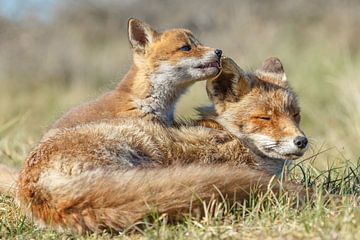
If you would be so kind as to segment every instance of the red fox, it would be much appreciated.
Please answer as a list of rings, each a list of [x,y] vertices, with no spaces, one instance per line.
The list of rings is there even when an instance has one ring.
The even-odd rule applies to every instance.
[[[16,198],[23,210],[39,224],[61,230],[68,229],[80,233],[101,231],[106,228],[120,231],[132,226],[155,210],[171,219],[179,219],[191,209],[198,209],[202,207],[201,199],[206,202],[224,197],[229,201],[243,201],[248,198],[252,189],[258,187],[260,192],[266,192],[273,175],[282,170],[285,161],[298,158],[306,151],[307,143],[306,138],[299,128],[300,111],[295,95],[288,85],[281,63],[277,58],[269,58],[260,70],[254,73],[245,73],[231,59],[225,58],[222,62],[223,68],[222,73],[216,78],[207,81],[207,91],[214,104],[214,111],[210,112],[200,121],[174,127],[165,127],[159,123],[137,118],[126,118],[112,122],[91,123],[79,125],[73,128],[53,129],[30,154],[19,177],[16,193]],[[288,183],[283,186],[291,195],[305,196],[305,190],[300,186]],[[226,136],[209,135],[209,129],[221,129]],[[282,186],[275,181],[273,191],[278,195]]]
[[[136,19],[130,19],[128,22],[128,36],[131,47],[133,50],[133,65],[127,74],[115,90],[107,93],[93,101],[72,109],[54,124],[53,128],[73,127],[79,124],[107,120],[113,120],[119,117],[134,117],[157,121],[172,125],[175,104],[182,93],[196,81],[205,80],[216,76],[220,71],[220,58],[222,54],[221,50],[208,47],[201,44],[188,29],[175,29],[166,31],[161,33],[154,30],[148,24]]]

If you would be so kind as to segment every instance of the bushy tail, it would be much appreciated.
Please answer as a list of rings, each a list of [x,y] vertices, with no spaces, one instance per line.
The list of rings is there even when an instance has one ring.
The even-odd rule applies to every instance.
[[[14,169],[9,167],[2,164],[0,164],[0,194],[5,193],[13,193],[15,188],[16,182],[16,180],[18,176],[18,171]]]
[[[50,174],[42,180],[42,184],[47,183],[42,189],[46,189],[42,196],[38,195],[38,199],[26,204],[27,206],[31,205],[31,211],[35,219],[57,229],[70,229],[79,233],[99,231],[106,228],[120,231],[140,221],[155,210],[160,214],[165,214],[172,219],[178,219],[185,214],[189,213],[190,209],[201,209],[202,201],[209,201],[222,196],[231,201],[242,201],[248,198],[251,189],[257,187],[261,192],[268,191],[268,187],[271,177],[260,172],[246,168],[240,169],[227,166],[207,166],[192,165],[188,166],[174,166],[170,168],[141,169],[124,171],[116,170],[100,170],[90,171],[76,177],[67,178],[54,174]],[[301,187],[289,184],[285,189],[295,193],[301,193]],[[273,192],[279,193],[281,186],[277,183],[272,187]]]

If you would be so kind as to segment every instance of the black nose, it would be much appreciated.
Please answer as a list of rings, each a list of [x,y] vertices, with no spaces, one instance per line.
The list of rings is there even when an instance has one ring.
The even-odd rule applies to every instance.
[[[217,50],[216,48],[215,53],[219,59],[221,58],[222,54],[222,50],[218,49]]]
[[[302,136],[298,136],[294,139],[294,143],[298,148],[303,149],[306,147],[308,143],[308,139],[306,137]]]

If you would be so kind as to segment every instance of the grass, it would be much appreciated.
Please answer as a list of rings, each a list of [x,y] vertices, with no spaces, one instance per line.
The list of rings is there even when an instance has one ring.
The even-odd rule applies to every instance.
[[[131,60],[126,34],[125,22],[128,17],[139,17],[162,29],[181,26],[189,28],[206,44],[217,47],[233,58],[245,69],[256,69],[264,59],[270,56],[278,56],[283,62],[289,81],[298,94],[302,109],[302,128],[311,140],[311,148],[290,173],[293,180],[313,187],[317,190],[339,195],[337,200],[326,205],[320,198],[313,204],[306,204],[298,208],[291,207],[285,199],[277,200],[270,196],[265,196],[269,204],[262,204],[258,201],[246,208],[225,206],[216,208],[218,215],[199,220],[189,219],[176,225],[167,225],[162,217],[135,234],[114,236],[120,239],[226,239],[230,238],[245,239],[360,239],[360,206],[358,197],[360,192],[359,148],[360,128],[360,54],[359,39],[360,5],[357,0],[341,1],[330,0],[308,1],[286,1],[270,0],[262,3],[252,0],[228,0],[219,5],[217,0],[170,2],[154,0],[151,5],[142,0],[123,5],[120,1],[63,1],[55,8],[53,19],[44,22],[29,14],[15,20],[0,18],[0,163],[20,168],[27,155],[50,125],[69,108],[113,88],[129,67]],[[24,217],[10,196],[0,194],[0,239],[111,239],[110,234],[81,236],[38,229],[31,220]],[[181,100],[177,108],[177,114],[183,117],[194,117],[194,107],[208,103],[204,83],[197,83]]]

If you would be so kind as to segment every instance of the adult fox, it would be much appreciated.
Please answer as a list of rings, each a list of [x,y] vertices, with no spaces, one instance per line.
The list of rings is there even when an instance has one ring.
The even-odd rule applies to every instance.
[[[258,187],[260,192],[265,192],[273,175],[280,172],[285,161],[298,158],[306,151],[307,139],[299,128],[300,111],[295,95],[288,85],[281,62],[276,58],[267,59],[262,68],[254,73],[245,73],[231,59],[225,58],[223,62],[223,70],[220,76],[207,82],[207,91],[214,104],[214,111],[192,126],[165,127],[161,124],[136,118],[132,119],[128,118],[114,122],[107,122],[83,124],[73,128],[56,129],[44,138],[28,157],[20,175],[16,192],[18,202],[25,212],[41,225],[50,226],[56,229],[69,229],[80,233],[98,231],[109,228],[120,231],[143,219],[154,210],[175,220],[192,210],[201,208],[201,202],[223,197],[230,201],[242,201],[248,198],[252,188]],[[305,195],[305,189],[290,183],[283,186],[292,194]],[[213,128],[223,130],[227,137],[208,134]],[[272,190],[279,194],[281,187],[280,183],[275,183]]]

